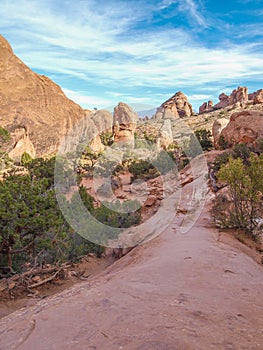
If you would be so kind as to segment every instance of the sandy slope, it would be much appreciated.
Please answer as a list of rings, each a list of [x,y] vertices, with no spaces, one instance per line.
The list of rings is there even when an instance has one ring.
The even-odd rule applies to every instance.
[[[181,219],[179,215],[161,236],[143,246],[138,247],[88,283],[82,283],[58,295],[40,302],[34,307],[19,311],[3,319],[0,331],[1,336],[0,349],[47,350],[87,349],[110,350],[124,349],[133,350],[165,350],[204,349],[208,350],[245,349],[263,349],[263,268],[246,255],[237,249],[218,241],[218,231],[209,224],[209,216],[205,209],[194,227],[186,234],[181,234],[176,230]]]

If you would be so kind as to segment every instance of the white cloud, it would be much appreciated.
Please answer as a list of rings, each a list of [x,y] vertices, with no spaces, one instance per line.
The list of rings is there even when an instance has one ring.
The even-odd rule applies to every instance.
[[[199,25],[204,27],[208,27],[208,23],[207,25],[205,18],[202,15],[200,9],[198,9],[198,8],[195,1],[191,0],[185,0],[185,1],[188,6],[188,10],[189,8],[190,13],[193,18]]]
[[[180,2],[177,0],[163,0],[160,5],[160,9],[164,9],[172,5],[173,4]]]
[[[175,28],[147,30],[130,30],[139,21],[147,21],[151,15],[143,6],[134,6],[133,2],[125,3],[106,3],[101,7],[96,6],[96,1],[80,1],[77,6],[57,10],[52,7],[57,3],[50,0],[42,1],[34,1],[18,0],[14,2],[6,0],[1,3],[0,26],[9,34],[16,53],[23,60],[33,69],[66,76],[69,80],[80,79],[94,89],[94,96],[85,96],[84,92],[74,92],[72,87],[68,86],[64,90],[68,96],[85,107],[89,108],[113,104],[112,99],[108,92],[112,89],[113,100],[123,96],[127,101],[140,102],[159,105],[163,98],[157,93],[141,95],[140,91],[133,98],[131,92],[127,93],[126,87],[132,88],[143,87],[147,90],[154,88],[170,89],[174,92],[182,86],[197,89],[204,89],[204,96],[208,92],[210,84],[224,86],[230,81],[251,77],[261,77],[263,72],[263,51],[255,52],[256,43],[237,46],[232,45],[209,48],[194,40],[189,33],[179,28]],[[181,1],[165,0],[160,5],[168,7],[173,3],[178,3],[180,8],[191,16],[198,25],[205,28],[207,24],[196,2],[189,0]],[[104,87],[106,97],[100,98],[96,91],[96,86]],[[198,101],[198,94],[193,94],[193,101]]]
[[[193,95],[189,95],[188,98],[189,100],[194,101],[201,101],[199,100],[207,101],[210,97],[210,95],[194,94]]]
[[[92,109],[95,107],[100,106],[106,106],[110,104],[111,100],[106,99],[92,95],[93,96],[88,96],[83,92],[74,91],[66,88],[62,88],[62,89],[66,96],[83,107],[83,108]]]
[[[205,19],[202,15],[201,10],[198,6],[197,1],[191,0],[163,0],[160,5],[160,9],[164,9],[169,7],[174,4],[180,5],[179,6],[179,10],[184,13],[186,17],[190,16],[190,18],[194,20],[198,25],[204,27],[208,27],[207,21]]]

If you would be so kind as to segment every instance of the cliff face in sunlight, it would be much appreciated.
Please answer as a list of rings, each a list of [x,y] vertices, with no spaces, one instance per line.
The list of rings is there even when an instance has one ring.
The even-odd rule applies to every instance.
[[[78,105],[66,97],[58,85],[45,76],[38,75],[31,70],[14,54],[12,49],[8,42],[0,35],[0,125],[8,130],[11,134],[13,142],[12,148],[15,149],[18,141],[17,136],[19,134],[23,135],[23,139],[26,139],[25,145],[29,144],[31,148],[30,152],[32,153],[32,144],[38,157],[55,152],[59,146],[59,141],[75,123],[88,113]],[[19,153],[19,149],[15,153]]]

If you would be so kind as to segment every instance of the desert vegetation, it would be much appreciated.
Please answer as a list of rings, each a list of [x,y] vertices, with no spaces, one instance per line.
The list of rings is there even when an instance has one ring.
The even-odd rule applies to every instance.
[[[248,236],[255,240],[259,239],[263,231],[262,212],[263,181],[262,177],[263,169],[263,154],[257,154],[251,151],[247,145],[243,144],[239,144],[234,147],[231,152],[219,155],[214,163],[214,168],[217,178],[221,183],[221,187],[225,187],[217,194],[212,211],[215,221],[220,227],[227,228],[236,228],[241,230]]]
[[[1,274],[8,274],[22,271],[30,266],[38,267],[47,264],[58,264],[68,260],[75,260],[86,254],[91,253],[101,254],[103,248],[94,243],[87,241],[76,233],[68,224],[61,212],[56,199],[54,185],[54,172],[55,158],[44,159],[40,158],[32,160],[26,156],[22,158],[24,170],[21,175],[21,168],[11,168],[0,183],[0,262]],[[115,203],[113,209],[104,203],[98,209],[93,206],[93,198],[89,195],[84,187],[80,186],[79,191],[83,203],[96,219],[110,226],[123,228],[140,223],[140,209],[126,215],[124,206],[128,204]],[[71,202],[77,200],[76,195],[72,195]],[[129,203],[130,207],[136,207],[136,203]],[[109,238],[105,231],[105,239]]]

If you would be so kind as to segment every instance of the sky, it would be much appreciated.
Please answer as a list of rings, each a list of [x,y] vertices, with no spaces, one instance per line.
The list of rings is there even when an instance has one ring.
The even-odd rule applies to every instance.
[[[178,91],[184,91],[195,110],[205,101],[212,100],[216,103],[221,92],[229,93],[239,86],[247,86],[250,92],[263,88],[263,0],[230,0],[226,1],[204,0],[103,0],[1,0],[0,9],[0,33],[9,41],[16,55],[26,63],[33,71],[47,76],[60,85],[67,96],[85,108],[91,109],[96,108],[100,109],[115,105],[121,101],[132,105],[137,109],[141,110],[159,106]]]

